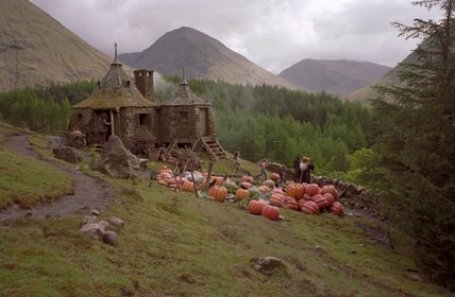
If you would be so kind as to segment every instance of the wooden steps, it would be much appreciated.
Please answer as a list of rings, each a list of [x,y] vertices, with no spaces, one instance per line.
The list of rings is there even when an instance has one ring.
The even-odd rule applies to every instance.
[[[210,136],[208,137],[202,137],[200,138],[203,148],[208,152],[211,157],[215,160],[227,159],[227,155],[225,151],[219,143],[217,139],[217,138]]]

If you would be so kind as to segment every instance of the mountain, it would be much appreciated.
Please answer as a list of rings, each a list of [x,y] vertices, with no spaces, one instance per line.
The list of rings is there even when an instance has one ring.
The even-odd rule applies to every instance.
[[[26,0],[0,0],[0,91],[7,91],[19,87],[41,85],[48,85],[52,83],[64,83],[86,79],[100,79],[105,73],[110,64],[111,59],[91,46],[86,42],[70,31],[57,21],[33,4]]]
[[[403,71],[406,64],[414,64],[418,63],[418,56],[412,51],[405,59],[383,76],[383,77],[364,87],[353,91],[345,96],[345,100],[346,99],[353,102],[364,102],[377,97],[379,95],[373,88],[373,86],[398,85],[404,85],[404,83],[400,82],[399,73],[401,71]],[[424,49],[428,49],[431,43],[425,39],[421,45]],[[452,50],[455,51],[455,49]]]
[[[325,60],[305,59],[280,72],[279,76],[307,90],[314,92],[324,91],[339,96],[343,96],[353,91],[369,84],[377,80],[392,68],[372,63],[341,60]]]
[[[150,47],[139,53],[131,53],[119,55],[119,59],[123,62],[135,68],[149,68],[164,74],[180,76],[184,67],[186,75],[190,78],[206,78],[216,80],[222,80],[230,83],[243,85],[248,84],[254,85],[261,84],[276,85],[296,89],[298,87],[258,66],[243,56],[231,50],[217,40],[197,30],[187,27],[181,27],[162,36]]]

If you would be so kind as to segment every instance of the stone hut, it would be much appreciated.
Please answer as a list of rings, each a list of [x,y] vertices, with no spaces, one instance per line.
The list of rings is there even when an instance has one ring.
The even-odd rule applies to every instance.
[[[73,106],[73,111],[69,129],[73,131],[80,131],[86,135],[86,145],[100,145],[105,144],[111,134],[117,135],[128,149],[134,153],[141,152],[149,152],[152,148],[164,145],[169,151],[176,147],[204,148],[215,159],[226,158],[226,154],[219,143],[216,137],[211,103],[195,96],[184,77],[176,96],[164,104],[159,105],[153,104],[153,71],[147,70],[134,70],[134,82],[131,81],[129,76],[117,59],[117,46],[114,61],[104,78],[99,82],[97,87],[89,97]]]
[[[111,65],[109,70],[89,97],[74,105],[69,130],[78,130],[83,132],[86,136],[86,143],[89,145],[101,145],[107,142],[108,138],[112,134],[118,135],[127,148],[131,149],[136,146],[147,146],[156,142],[156,138],[153,133],[152,126],[152,120],[155,109],[152,101],[153,77],[153,71],[140,70],[135,71],[135,82],[132,82],[130,77],[122,67],[117,58],[117,48],[116,48],[114,61]],[[137,85],[141,86],[141,91],[135,86]]]
[[[156,107],[156,111],[157,119],[160,124],[154,131],[160,141],[165,144],[170,144],[175,143],[175,145],[183,146],[187,145],[192,146],[194,142],[202,137],[206,138],[215,136],[214,123],[211,104],[203,100],[195,95],[190,88],[185,78],[184,78],[180,85],[179,89],[175,96],[165,103]]]

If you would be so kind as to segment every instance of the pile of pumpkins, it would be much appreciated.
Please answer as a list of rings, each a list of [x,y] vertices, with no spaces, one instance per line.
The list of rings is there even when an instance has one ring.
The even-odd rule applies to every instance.
[[[248,210],[251,214],[262,215],[272,220],[280,220],[280,208],[285,208],[302,212],[306,214],[318,214],[326,209],[337,216],[344,216],[344,206],[338,201],[339,195],[336,189],[333,185],[326,185],[321,188],[318,184],[312,183],[306,184],[295,183],[291,181],[286,182],[285,188],[278,187],[274,187],[279,178],[278,174],[272,173],[271,178],[264,181],[259,187],[253,186],[254,178],[249,175],[242,176],[238,184],[221,176],[211,176],[210,183],[214,184],[209,189],[207,194],[212,199],[219,202],[224,202],[229,193],[234,193],[237,201],[246,201],[250,200],[248,204]],[[203,174],[204,177],[199,185],[195,186],[194,182],[182,177],[173,177],[172,171],[165,166],[162,166],[157,177],[158,183],[169,187],[175,191],[180,190],[188,192],[193,192],[199,189],[205,189],[207,181],[207,175]],[[258,196],[264,198],[259,200],[251,199],[253,195]]]

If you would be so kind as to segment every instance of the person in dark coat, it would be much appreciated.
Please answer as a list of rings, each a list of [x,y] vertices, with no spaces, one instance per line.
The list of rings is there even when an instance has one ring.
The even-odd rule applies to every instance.
[[[312,172],[315,168],[314,164],[311,161],[309,157],[303,157],[301,162],[299,166],[299,169],[301,169],[301,183],[311,183],[311,170]]]

